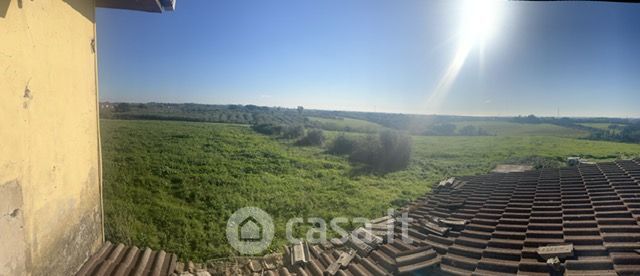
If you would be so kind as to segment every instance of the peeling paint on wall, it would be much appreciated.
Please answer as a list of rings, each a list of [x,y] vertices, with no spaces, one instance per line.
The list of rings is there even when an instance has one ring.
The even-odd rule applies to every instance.
[[[103,233],[100,194],[98,118],[97,111],[96,56],[88,44],[95,37],[95,2],[91,0],[42,1],[34,0],[0,0],[0,114],[0,227],[0,275],[73,275],[86,259],[100,247]]]
[[[33,99],[33,96],[29,87],[30,80],[29,79],[25,88],[23,98],[25,99],[23,104],[23,108],[28,109],[30,101]]]
[[[58,233],[58,238],[53,243],[42,249],[43,254],[50,257],[46,262],[33,263],[33,272],[42,272],[55,271],[61,275],[74,275],[84,261],[89,258],[92,252],[85,249],[95,247],[97,240],[102,240],[101,231],[100,214],[96,211],[81,218],[80,221],[75,221],[66,229],[67,233]],[[76,264],[76,267],[71,265],[64,267],[60,267],[59,264]],[[79,265],[77,260],[82,260]]]
[[[0,246],[3,248],[0,251],[0,275],[22,275],[26,274],[26,260],[27,248],[23,230],[24,226],[24,218],[22,213],[23,203],[22,190],[19,182],[15,180],[0,185]]]

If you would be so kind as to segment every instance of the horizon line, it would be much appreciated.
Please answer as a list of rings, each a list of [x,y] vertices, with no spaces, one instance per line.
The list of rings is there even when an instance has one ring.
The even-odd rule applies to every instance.
[[[603,116],[599,115],[589,116],[572,115],[568,116],[538,115],[533,113],[527,114],[497,115],[467,114],[456,114],[434,113],[421,113],[401,112],[379,111],[366,110],[368,111],[358,110],[332,109],[318,108],[305,108],[304,105],[292,106],[275,106],[241,103],[209,103],[187,102],[163,102],[149,101],[145,102],[137,101],[121,101],[99,100],[99,104],[106,103],[117,103],[140,104],[148,104],[152,103],[159,104],[186,104],[230,106],[235,105],[245,106],[252,105],[259,107],[295,109],[299,106],[309,110],[339,112],[370,113],[403,115],[432,116],[470,117],[485,118],[489,117],[498,118],[526,117],[532,115],[541,118],[565,118],[588,119],[596,119],[600,118],[605,119],[640,119],[640,116],[636,117],[630,116]]]

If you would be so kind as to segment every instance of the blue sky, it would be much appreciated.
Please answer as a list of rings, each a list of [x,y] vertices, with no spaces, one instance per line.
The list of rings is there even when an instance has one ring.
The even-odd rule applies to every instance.
[[[458,1],[392,0],[215,0],[179,0],[176,12],[159,14],[103,9],[98,9],[97,17],[100,91],[102,101],[159,102],[190,102],[220,104],[250,104],[324,109],[432,114],[483,115],[501,116],[527,114],[555,116],[559,108],[561,116],[640,117],[640,5],[615,3],[575,2],[508,2],[501,5],[501,16],[492,35],[485,40],[484,47],[474,43],[451,84],[435,104],[432,98],[460,47],[460,27],[466,4]]]

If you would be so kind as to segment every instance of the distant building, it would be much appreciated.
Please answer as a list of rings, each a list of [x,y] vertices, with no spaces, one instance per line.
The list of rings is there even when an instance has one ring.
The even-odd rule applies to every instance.
[[[101,165],[99,136],[96,52],[95,13],[96,7],[120,8],[153,12],[160,12],[175,9],[175,0],[52,0],[46,1],[0,0],[0,92],[2,96],[0,109],[0,275],[73,275],[92,254],[102,246],[104,239],[102,206]]]

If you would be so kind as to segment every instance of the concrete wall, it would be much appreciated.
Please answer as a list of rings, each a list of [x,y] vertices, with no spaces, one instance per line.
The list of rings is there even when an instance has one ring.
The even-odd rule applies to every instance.
[[[100,158],[97,110],[96,55],[94,50],[95,26],[95,4],[93,0],[0,0],[0,275],[72,275],[79,267],[102,243],[103,235]]]

